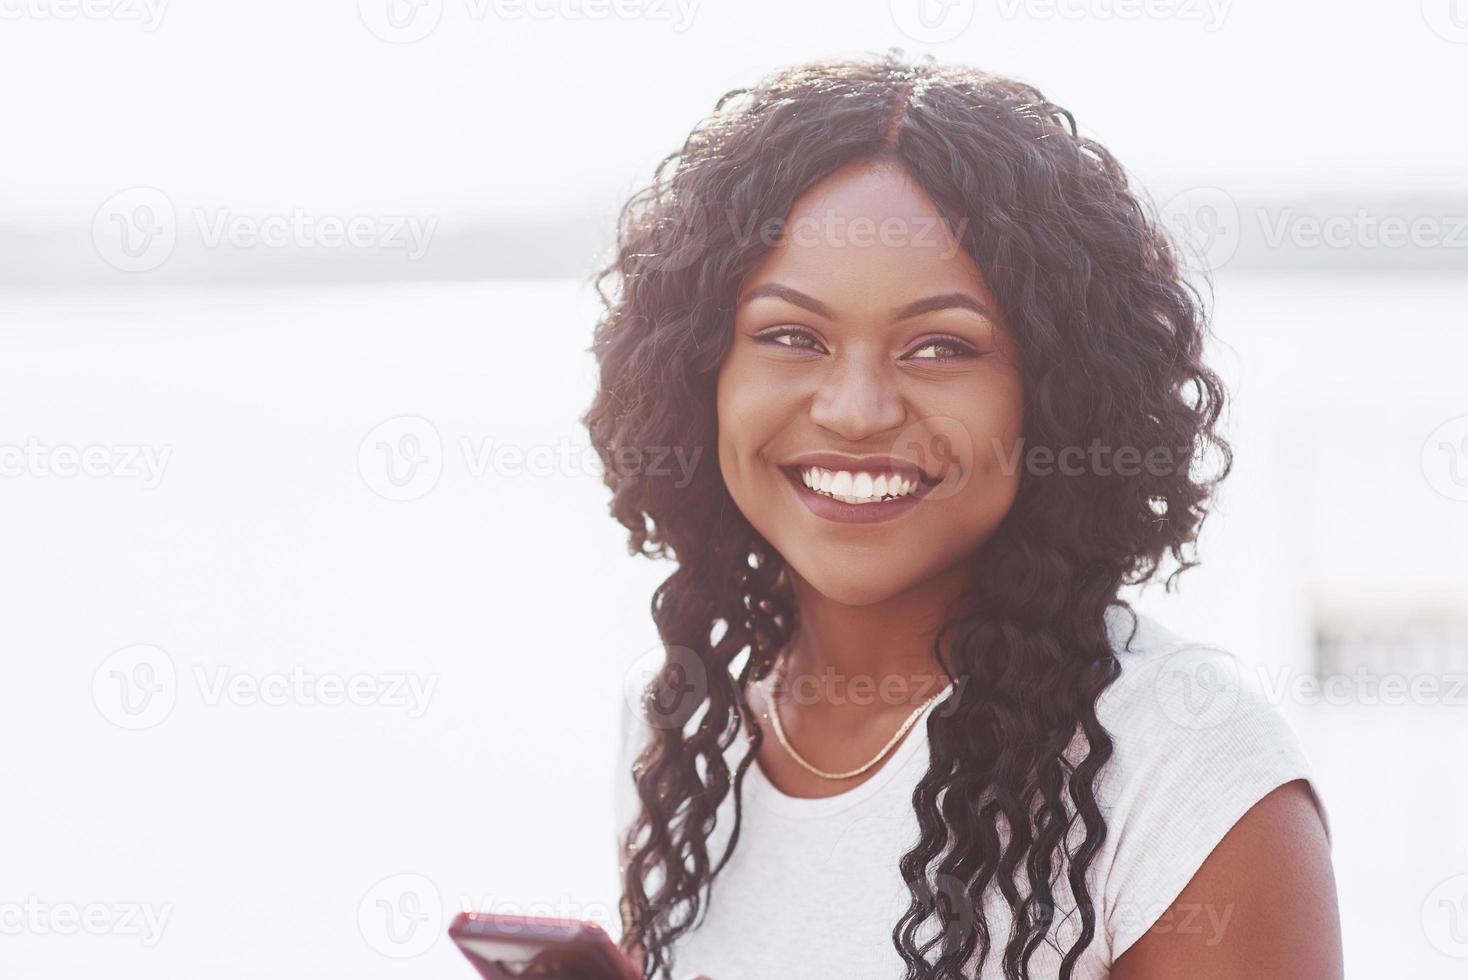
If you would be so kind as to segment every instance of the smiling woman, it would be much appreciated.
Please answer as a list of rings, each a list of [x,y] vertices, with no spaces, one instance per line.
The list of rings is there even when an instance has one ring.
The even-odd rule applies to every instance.
[[[840,233],[804,242],[786,238],[770,250],[750,272],[735,313],[733,341],[718,373],[719,461],[728,492],[749,522],[798,571],[820,570],[817,592],[846,606],[864,607],[881,598],[895,582],[919,582],[954,567],[987,539],[1011,508],[1021,473],[1000,468],[1022,436],[1024,393],[1016,343],[995,311],[998,305],[977,264],[950,235],[935,204],[901,167],[883,157],[850,162],[814,184],[793,204],[789,220],[840,228],[865,220],[889,227],[938,226],[938,238],[927,248],[907,240],[854,247]],[[902,494],[883,503],[894,476]]]
[[[1153,578],[1168,553],[1184,572],[1212,490],[1232,466],[1229,444],[1214,430],[1226,393],[1202,358],[1206,321],[1167,241],[1109,154],[1033,88],[983,72],[887,56],[798,65],[725,97],[624,212],[616,257],[597,279],[606,310],[594,338],[601,385],[585,418],[633,551],[678,563],[652,603],[667,662],[646,688],[627,692],[617,797],[624,947],[649,977],[776,978],[989,978],[1338,977],[1342,969],[1326,817],[1295,735],[1230,654],[1201,647],[1130,611],[1118,589]],[[681,483],[617,462],[669,450],[718,450]],[[1200,467],[1120,465],[1180,449]],[[1089,465],[1028,466],[1039,452]]]

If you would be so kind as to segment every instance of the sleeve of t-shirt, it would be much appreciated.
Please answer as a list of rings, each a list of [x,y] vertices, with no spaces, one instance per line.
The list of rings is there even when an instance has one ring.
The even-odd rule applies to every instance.
[[[1189,646],[1166,655],[1153,655],[1123,670],[1133,672],[1106,705],[1114,743],[1113,761],[1099,791],[1108,823],[1108,839],[1102,851],[1110,857],[1103,888],[1112,959],[1120,956],[1166,912],[1212,851],[1243,814],[1275,788],[1297,779],[1308,779],[1329,840],[1329,822],[1307,758],[1292,726],[1268,695],[1256,672],[1229,651]]]

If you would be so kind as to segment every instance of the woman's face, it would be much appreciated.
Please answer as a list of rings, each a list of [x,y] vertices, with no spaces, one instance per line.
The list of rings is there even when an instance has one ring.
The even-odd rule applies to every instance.
[[[730,351],[720,369],[717,388],[718,454],[722,475],[741,513],[820,594],[846,605],[869,605],[911,589],[968,557],[990,536],[1011,507],[1018,485],[1024,396],[1018,354],[980,269],[951,235],[927,194],[894,164],[858,162],[836,171],[796,199],[779,242],[741,284]]]

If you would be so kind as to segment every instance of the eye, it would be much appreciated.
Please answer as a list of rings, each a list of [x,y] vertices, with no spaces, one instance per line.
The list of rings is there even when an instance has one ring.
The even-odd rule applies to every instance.
[[[905,359],[943,363],[985,356],[969,345],[954,338],[939,337],[930,339],[907,355]],[[933,356],[915,356],[924,351],[937,351]]]
[[[758,342],[782,346],[796,349],[819,350],[824,349],[812,334],[803,329],[790,327],[782,327],[755,336]]]

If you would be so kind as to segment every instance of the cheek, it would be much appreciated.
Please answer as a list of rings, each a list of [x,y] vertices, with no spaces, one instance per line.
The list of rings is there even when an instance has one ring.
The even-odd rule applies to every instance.
[[[757,380],[735,360],[721,370],[717,384],[716,401],[719,460],[726,483],[733,489],[740,480],[748,478],[747,468],[755,462],[754,457],[771,436],[769,399],[759,397],[760,387]]]
[[[954,493],[963,496],[968,504],[988,508],[995,498],[1010,495],[1019,482],[1020,473],[1015,459],[1023,447],[1024,415],[1023,389],[1018,378],[1006,374],[987,379],[980,388],[966,392],[960,401],[950,405],[955,452],[965,465],[962,487]]]
[[[982,443],[979,447],[978,461],[980,470],[987,474],[1018,479],[1018,473],[1011,473],[1013,456],[1020,450],[1023,431],[1023,404],[1021,396],[1016,391],[1012,396],[995,400],[988,409]]]
[[[742,351],[733,352],[718,376],[716,400],[719,425],[728,428],[736,443],[745,448],[762,443],[773,436],[790,416],[790,407],[796,398],[793,379],[761,362],[759,358]]]
[[[982,481],[993,489],[994,506],[1006,513],[1012,506],[1021,482],[1024,422],[1024,407],[1022,391],[1017,380],[1009,397],[997,403],[994,431],[982,460]]]

